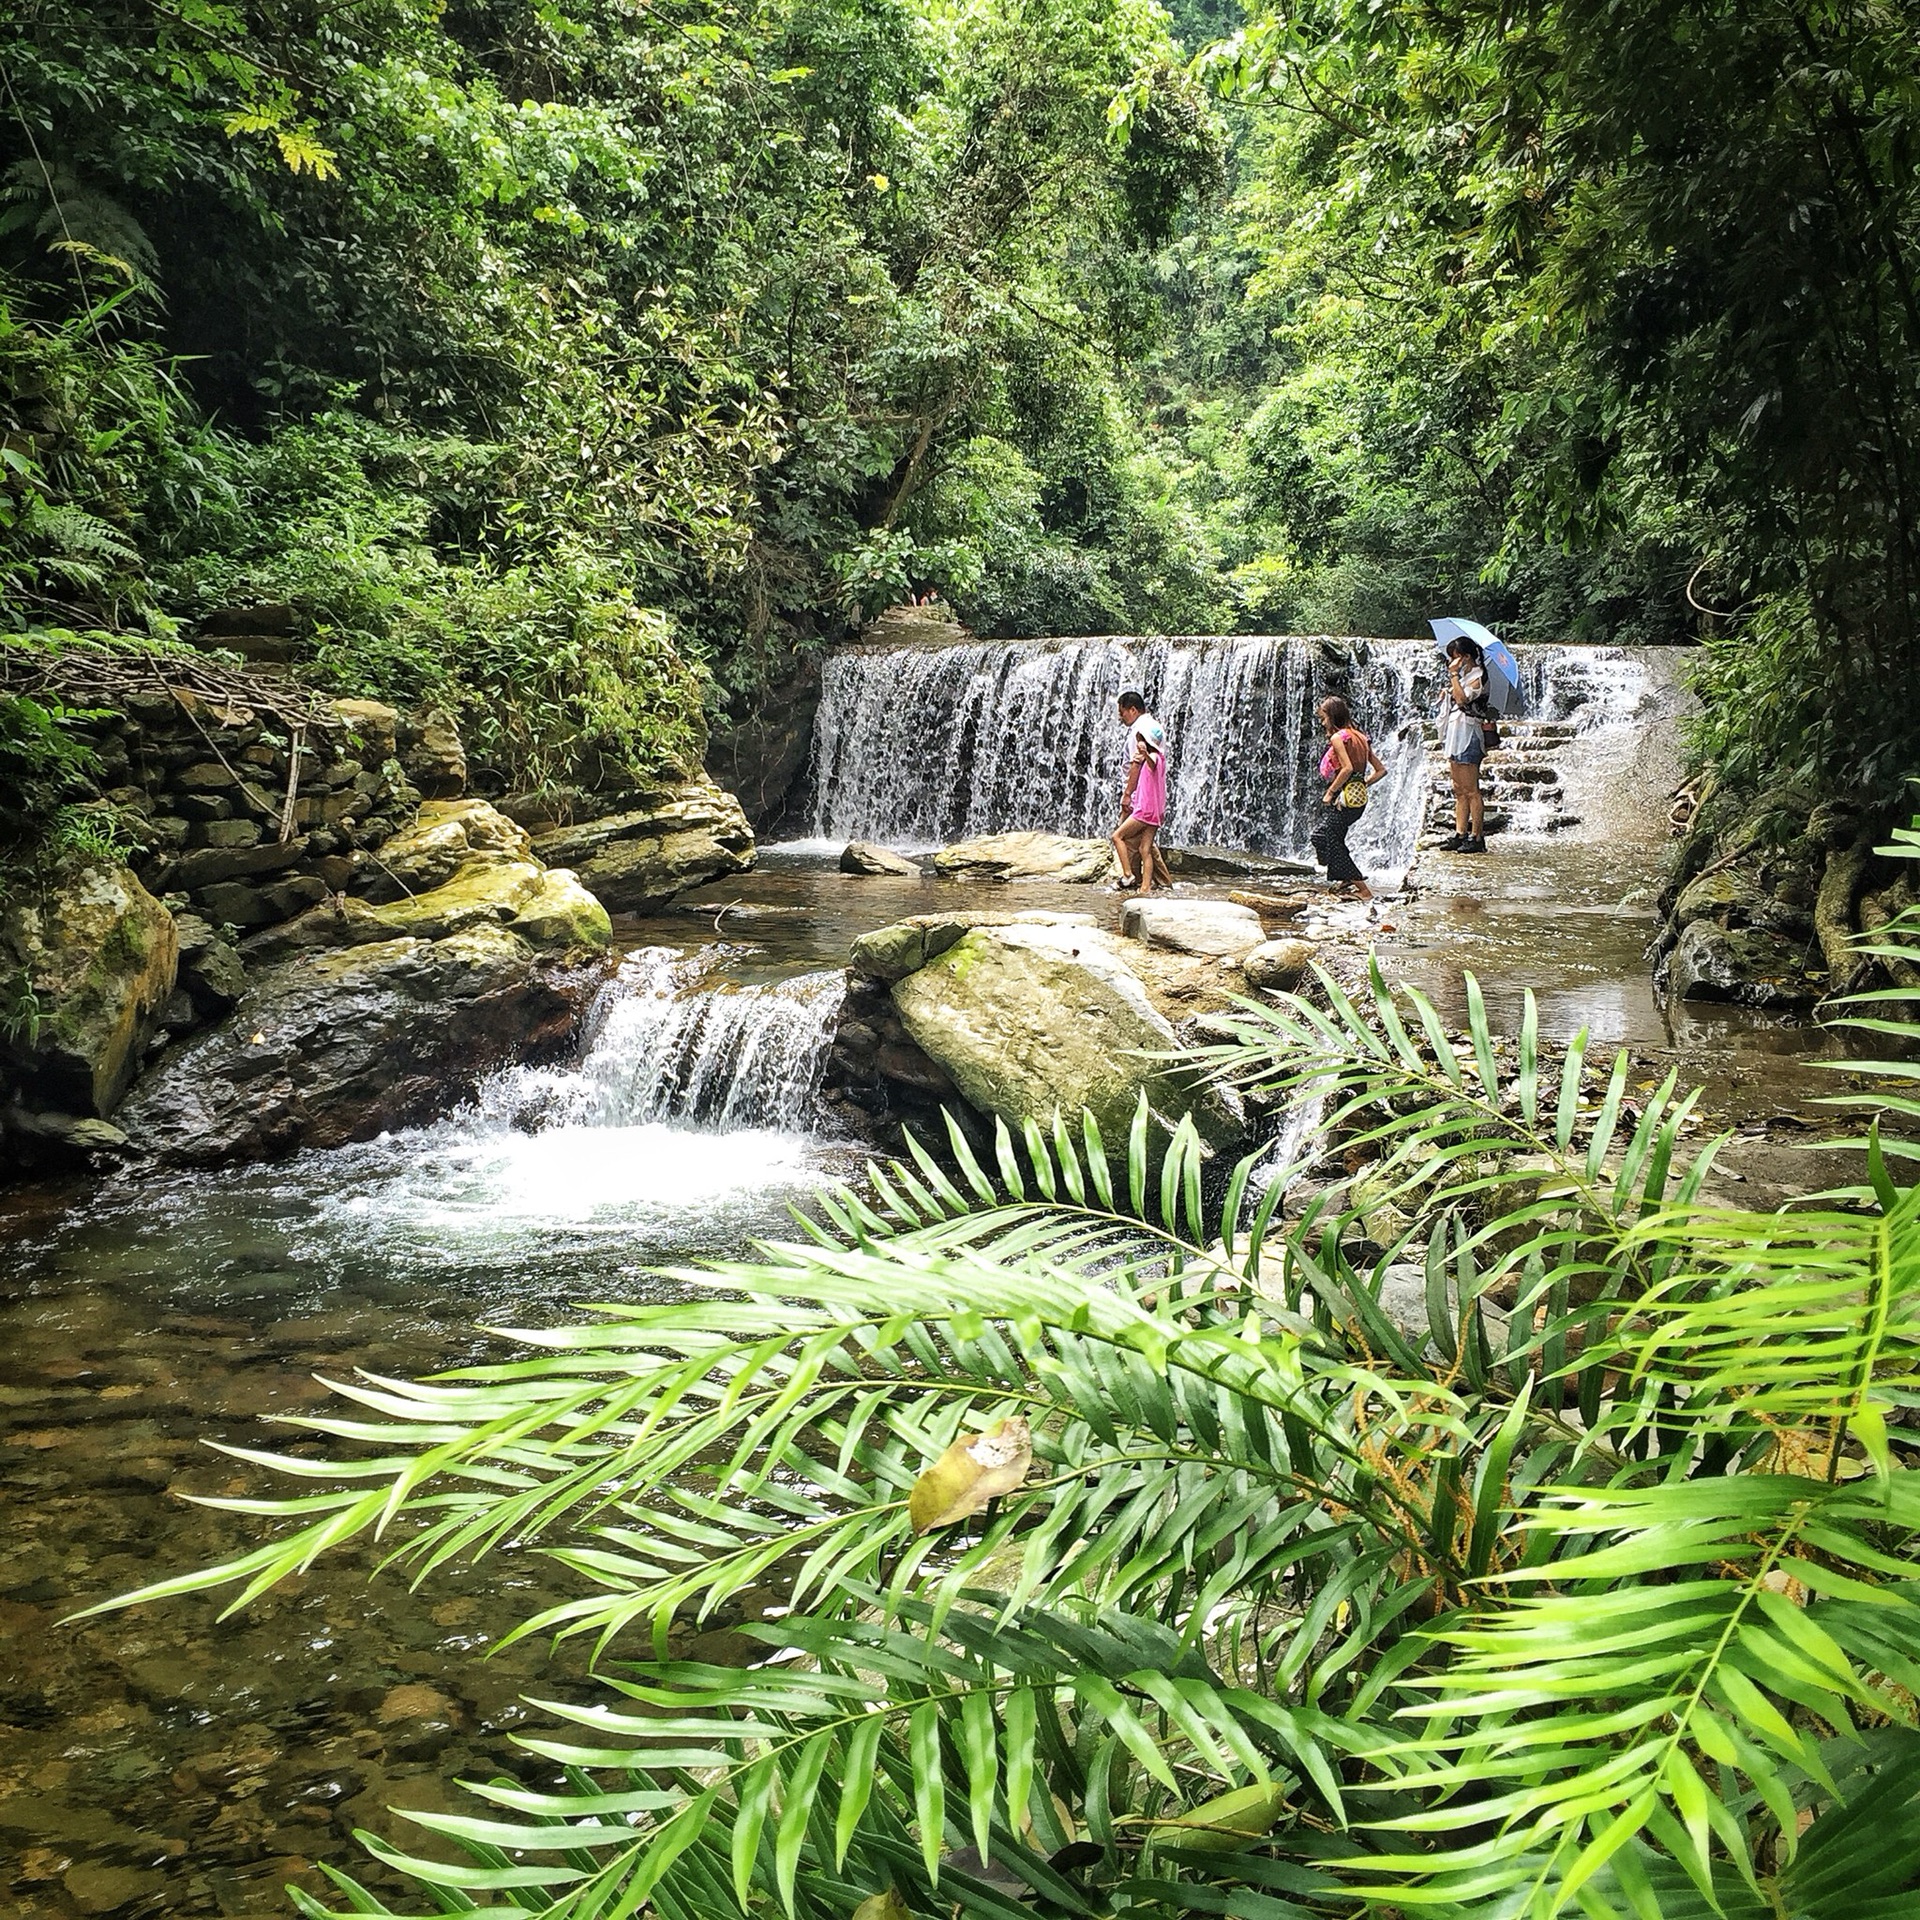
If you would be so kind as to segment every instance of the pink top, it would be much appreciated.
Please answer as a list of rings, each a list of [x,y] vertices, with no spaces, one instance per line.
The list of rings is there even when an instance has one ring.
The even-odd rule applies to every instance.
[[[1157,746],[1146,735],[1149,724],[1157,738],[1165,739],[1157,724],[1144,717],[1133,729],[1130,765],[1138,765],[1129,817],[1154,826],[1164,824],[1167,802],[1167,759],[1163,746]]]
[[[1347,741],[1350,756],[1358,762],[1355,772],[1363,772],[1366,759],[1364,737],[1352,729],[1343,729],[1332,737],[1320,763],[1319,770],[1322,780],[1331,780],[1338,768],[1339,763],[1335,753],[1335,743]]]

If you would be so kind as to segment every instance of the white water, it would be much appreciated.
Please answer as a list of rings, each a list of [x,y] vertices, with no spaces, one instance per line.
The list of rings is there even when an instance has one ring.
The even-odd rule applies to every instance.
[[[1316,642],[1268,636],[1189,638],[1111,638],[845,651],[829,659],[814,732],[814,832],[824,837],[925,845],[1018,828],[1091,835],[1112,831],[1123,780],[1125,734],[1113,715],[1118,692],[1139,686],[1170,732],[1171,791],[1166,840],[1177,845],[1220,845],[1279,855],[1303,855],[1312,825],[1319,735],[1312,708],[1324,686]],[[1352,691],[1359,723],[1374,735],[1390,775],[1354,842],[1391,861],[1410,852],[1422,798],[1420,756],[1413,728],[1424,700],[1418,681],[1432,651],[1412,642],[1359,642]]]
[[[1318,806],[1317,764],[1324,744],[1313,708],[1335,684],[1322,649],[1334,645],[1354,663],[1339,679],[1388,771],[1352,840],[1364,866],[1399,868],[1411,858],[1427,800],[1429,722],[1440,692],[1437,652],[1428,641],[1326,642],[1280,636],[1061,639],[845,649],[827,660],[814,738],[812,831],[826,845],[861,837],[914,848],[1019,828],[1103,836],[1115,824],[1126,738],[1113,713],[1120,690],[1139,686],[1169,730],[1172,773],[1167,842],[1305,857]],[[1572,719],[1585,728],[1638,710],[1645,673],[1619,649],[1524,648],[1521,710],[1542,719]]]
[[[318,1236],[337,1245],[371,1242],[418,1260],[452,1264],[509,1253],[518,1261],[588,1240],[612,1239],[642,1260],[704,1244],[722,1247],[777,1225],[782,1207],[826,1180],[828,1151],[811,1133],[816,1095],[845,981],[837,971],[747,987],[726,981],[723,960],[654,947],[630,955],[595,1007],[584,1052],[574,1066],[507,1069],[485,1082],[469,1105],[439,1123],[312,1159],[330,1186]]]
[[[593,1129],[660,1121],[693,1124],[715,1134],[755,1128],[805,1130],[814,1117],[814,1102],[846,981],[839,972],[818,972],[762,985],[733,985],[725,980],[712,956],[689,957],[669,948],[647,948],[630,955],[596,1005],[583,1058],[568,1069],[520,1069],[497,1076],[481,1092],[478,1103],[483,1116],[509,1125]]]

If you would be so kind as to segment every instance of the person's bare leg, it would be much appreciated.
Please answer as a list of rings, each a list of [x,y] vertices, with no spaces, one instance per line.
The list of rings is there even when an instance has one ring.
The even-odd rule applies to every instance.
[[[1127,837],[1126,825],[1124,824],[1110,838],[1120,869],[1121,882],[1128,886],[1134,884],[1135,876],[1130,863],[1130,847]]]
[[[1143,837],[1153,830],[1131,816],[1112,838],[1121,863],[1123,879],[1129,886],[1138,882],[1142,891],[1150,891],[1151,873],[1146,842]]]
[[[1456,837],[1467,838],[1471,831],[1471,796],[1477,788],[1477,768],[1456,760],[1449,760],[1449,771],[1453,788],[1453,803]]]
[[[1471,768],[1472,784],[1469,800],[1470,834],[1477,839],[1484,839],[1484,790],[1481,779],[1481,767],[1476,764]]]
[[[1157,826],[1143,825],[1139,843],[1141,875],[1139,890],[1141,897],[1151,895],[1157,866],[1164,873],[1164,866],[1155,848]]]
[[[1150,849],[1156,884],[1170,891],[1174,883],[1172,875],[1164,856],[1157,845],[1157,828]]]

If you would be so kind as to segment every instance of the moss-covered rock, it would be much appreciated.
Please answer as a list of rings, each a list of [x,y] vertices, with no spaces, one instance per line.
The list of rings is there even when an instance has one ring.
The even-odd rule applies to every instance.
[[[528,832],[482,799],[425,801],[413,821],[380,846],[376,871],[388,884],[375,892],[419,894],[444,885],[463,869],[482,864],[511,863],[538,866]]]
[[[177,979],[178,947],[172,917],[126,867],[101,863],[59,875],[34,891],[14,895],[0,916],[0,1058],[20,1106],[103,1119],[120,1104]]]
[[[1677,1000],[1733,1003],[1786,1011],[1809,1008],[1818,999],[1820,988],[1806,978],[1807,952],[1804,946],[1757,927],[1724,927],[1709,919],[1698,919],[1685,928],[1668,964],[1668,992]]]
[[[695,781],[636,797],[636,803],[619,812],[541,833],[533,843],[533,852],[548,864],[575,871],[581,884],[612,912],[641,912],[672,899],[678,893],[712,879],[749,870],[755,862],[755,840],[744,814],[732,795],[707,782]]]
[[[1174,1028],[1157,1008],[1115,941],[1089,926],[1016,923],[969,929],[937,955],[896,980],[891,1000],[914,1043],[953,1081],[971,1108],[1017,1127],[1027,1119],[1048,1127],[1055,1116],[1092,1112],[1110,1144],[1124,1142],[1143,1093],[1162,1134],[1190,1113],[1209,1152],[1229,1149],[1245,1139],[1246,1121],[1236,1097],[1207,1083],[1194,1065],[1182,1060]]]
[[[526,831],[480,800],[423,804],[417,822],[382,849],[390,873],[418,887],[377,905],[355,898],[337,899],[248,945],[249,954],[270,963],[298,951],[359,945],[405,937],[437,941],[480,926],[506,925],[536,948],[602,947],[611,940],[611,922],[602,904],[568,870],[547,868],[535,857]]]

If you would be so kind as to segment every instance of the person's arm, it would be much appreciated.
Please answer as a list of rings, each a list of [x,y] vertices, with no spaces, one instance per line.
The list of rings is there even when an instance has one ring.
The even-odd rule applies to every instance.
[[[1364,776],[1369,786],[1386,777],[1387,770],[1369,739],[1367,747],[1367,762],[1372,771]]]

